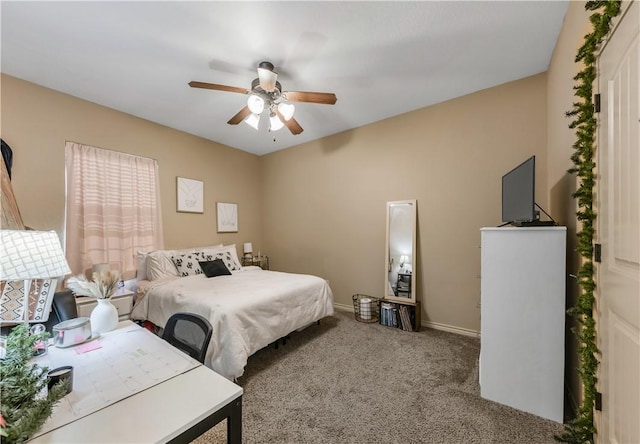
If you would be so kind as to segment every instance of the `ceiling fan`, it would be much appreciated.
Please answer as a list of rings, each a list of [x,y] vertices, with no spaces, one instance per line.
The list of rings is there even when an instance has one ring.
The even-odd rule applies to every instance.
[[[191,87],[239,93],[249,95],[246,105],[226,123],[236,125],[243,121],[257,130],[261,114],[265,111],[269,112],[270,126],[269,131],[275,131],[285,126],[295,135],[299,134],[304,130],[293,117],[295,107],[291,102],[304,102],[334,105],[337,99],[334,93],[292,91],[283,91],[281,84],[277,80],[277,74],[274,70],[274,65],[266,60],[258,65],[258,77],[251,82],[251,89],[196,81],[188,82]]]

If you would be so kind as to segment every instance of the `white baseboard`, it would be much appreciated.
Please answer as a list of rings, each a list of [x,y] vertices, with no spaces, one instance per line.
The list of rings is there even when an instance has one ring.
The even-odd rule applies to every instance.
[[[467,336],[480,338],[480,332],[473,330],[450,325],[427,321],[422,321],[421,324],[422,327],[430,328],[434,329],[462,335]],[[337,303],[333,303],[334,307],[336,310],[349,312],[353,313],[354,309],[352,305],[346,305]]]
[[[341,311],[354,312],[354,309],[353,305],[347,305],[335,303],[333,305],[335,309]]]
[[[430,328],[443,331],[449,332],[466,336],[480,338],[480,332],[473,330],[450,325],[437,323],[428,321],[422,321],[421,324],[424,327]]]

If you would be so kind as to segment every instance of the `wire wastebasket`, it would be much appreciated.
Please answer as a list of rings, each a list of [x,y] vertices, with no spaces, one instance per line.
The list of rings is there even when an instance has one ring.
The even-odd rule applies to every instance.
[[[354,294],[352,298],[354,306],[355,319],[358,321],[368,323],[378,322],[379,316],[379,311],[380,299],[374,297],[362,294]]]

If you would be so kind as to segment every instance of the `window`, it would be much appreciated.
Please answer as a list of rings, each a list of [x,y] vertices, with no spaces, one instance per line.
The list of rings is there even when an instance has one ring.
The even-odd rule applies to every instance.
[[[156,160],[74,143],[68,141],[65,146],[66,178],[66,255],[73,274],[88,273],[93,264],[108,263],[111,269],[121,271],[123,280],[134,278],[137,270],[137,250],[149,251],[163,248],[163,242],[159,187],[158,165]]]

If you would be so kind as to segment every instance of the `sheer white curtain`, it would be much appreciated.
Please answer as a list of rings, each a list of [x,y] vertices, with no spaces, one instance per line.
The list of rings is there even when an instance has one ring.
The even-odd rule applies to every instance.
[[[156,160],[75,143],[67,142],[65,146],[66,178],[66,256],[73,274],[88,273],[93,264],[108,263],[112,269],[120,271],[125,279],[135,278],[138,250],[148,251],[163,248],[163,239],[160,202],[158,165]]]

